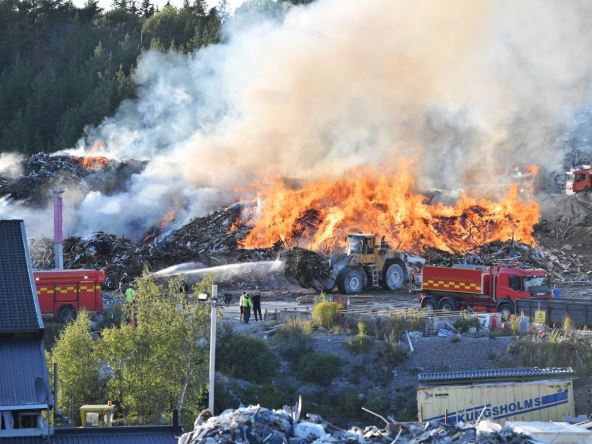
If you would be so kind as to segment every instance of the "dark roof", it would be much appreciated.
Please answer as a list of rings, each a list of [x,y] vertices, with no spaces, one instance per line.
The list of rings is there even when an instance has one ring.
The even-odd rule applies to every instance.
[[[526,379],[530,380],[543,379],[573,377],[575,374],[573,369],[569,367],[559,368],[533,368],[509,368],[447,372],[425,373],[418,374],[418,379],[420,383],[445,382],[450,382],[454,383],[461,382],[475,382],[489,380],[522,380]]]
[[[93,429],[89,428],[84,429],[80,428],[72,429],[56,429],[54,435],[49,438],[43,437],[30,437],[8,438],[1,440],[2,444],[177,444],[178,438],[182,433],[181,429],[177,427],[167,426],[135,426],[133,427],[113,427]]]
[[[43,326],[34,284],[24,225],[23,221],[17,220],[0,220],[0,334],[13,333],[29,333],[42,331]]]
[[[13,406],[24,409],[30,406],[38,406],[51,404],[51,395],[44,351],[43,343],[41,338],[28,336],[0,337],[0,406]]]

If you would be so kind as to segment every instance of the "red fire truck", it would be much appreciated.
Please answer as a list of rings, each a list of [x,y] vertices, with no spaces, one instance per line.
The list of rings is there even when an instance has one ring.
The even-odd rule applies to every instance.
[[[103,304],[101,286],[105,281],[105,273],[100,270],[94,270],[76,269],[78,270],[46,271],[35,271],[34,275],[40,308],[43,315],[53,315],[58,321],[67,322],[72,319],[77,311],[82,309],[93,312],[103,312]]]
[[[565,190],[566,194],[574,194],[584,192],[588,192],[592,191],[592,170],[590,165],[583,165],[566,172],[566,181]]]
[[[461,265],[451,267],[424,266],[422,273],[422,285],[419,295],[422,308],[455,311],[453,310],[470,309],[474,311],[497,312],[502,313],[502,318],[507,319],[516,309],[516,302],[525,299],[545,299],[551,296],[548,273],[542,269],[531,269]]]

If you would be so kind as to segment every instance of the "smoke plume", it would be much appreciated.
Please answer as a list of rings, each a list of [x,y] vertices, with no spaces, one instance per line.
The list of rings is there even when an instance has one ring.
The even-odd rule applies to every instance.
[[[170,208],[182,209],[178,219],[187,219],[236,198],[234,191],[259,178],[270,175],[303,181],[345,174],[349,169],[362,164],[391,170],[409,162],[418,189],[472,190],[472,180],[481,180],[499,186],[494,177],[499,168],[534,163],[552,171],[562,169],[564,140],[573,126],[574,115],[589,101],[592,31],[592,3],[587,1],[485,0],[420,1],[390,0],[318,0],[309,5],[290,8],[281,19],[229,19],[224,42],[187,55],[149,52],[142,57],[137,70],[138,98],[122,104],[117,113],[97,127],[88,129],[79,143],[79,151],[103,141],[109,156],[120,158],[145,158],[151,160],[145,171],[133,179],[128,191],[111,197],[91,192],[81,203],[79,229],[119,231],[136,236]]]

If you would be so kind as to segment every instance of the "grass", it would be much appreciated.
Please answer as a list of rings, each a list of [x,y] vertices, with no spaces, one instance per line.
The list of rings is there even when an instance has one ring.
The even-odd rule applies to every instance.
[[[577,381],[583,382],[592,375],[592,338],[575,334],[561,330],[555,330],[546,338],[540,338],[535,335],[519,338],[512,344],[509,350],[516,364],[520,366],[545,367],[571,367],[576,371]]]

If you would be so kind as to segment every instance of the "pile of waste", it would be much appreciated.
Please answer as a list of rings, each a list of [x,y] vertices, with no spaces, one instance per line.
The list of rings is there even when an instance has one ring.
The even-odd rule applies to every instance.
[[[329,277],[331,267],[329,258],[315,252],[301,248],[295,248],[282,252],[281,259],[285,262],[284,273],[287,276],[292,278],[300,285],[305,288],[313,288],[321,290],[325,287],[321,282]]]
[[[141,172],[145,166],[146,162],[131,160],[122,162],[102,157],[81,157],[69,155],[51,155],[40,153],[23,159],[18,166],[21,173],[18,177],[0,177],[0,197],[8,197],[13,200],[24,202],[31,206],[42,206],[47,204],[55,191],[71,188],[84,193],[91,191],[99,191],[105,193],[111,193],[118,190],[132,175]]]
[[[491,265],[531,268],[542,268],[548,271],[555,281],[565,283],[588,283],[592,278],[592,267],[584,258],[572,253],[571,245],[565,245],[561,249],[534,247],[511,240],[503,242],[497,241],[482,245],[476,250],[462,254],[454,254],[432,248],[425,250],[424,257],[429,264],[448,266],[455,264],[467,264],[493,266]]]
[[[306,420],[300,420],[298,413],[295,409],[285,407],[281,410],[272,410],[254,405],[233,410],[227,410],[215,417],[209,417],[208,412],[202,413],[195,422],[193,431],[179,437],[179,444],[242,443],[290,444],[325,443],[375,444],[382,443],[511,443],[520,444],[535,443],[535,440],[508,427],[503,428],[499,425],[488,421],[483,421],[477,424],[441,424],[399,423],[391,419],[385,420],[385,427],[369,426],[364,428],[354,427],[347,430],[335,426],[325,421],[319,415],[307,414]]]
[[[204,217],[194,219],[183,227],[164,236],[159,236],[149,240],[136,241],[101,232],[94,233],[87,237],[71,237],[64,240],[64,268],[80,268],[103,269],[106,274],[105,288],[112,290],[118,288],[120,281],[124,286],[145,270],[155,271],[186,262],[198,262],[207,267],[235,263],[272,260],[278,257],[278,249],[242,249],[240,244],[245,228],[240,228],[232,232],[230,228],[240,213],[241,208],[239,204],[217,210]],[[49,239],[33,239],[30,245],[33,267],[37,269],[48,269],[53,267],[54,261],[53,242]]]

